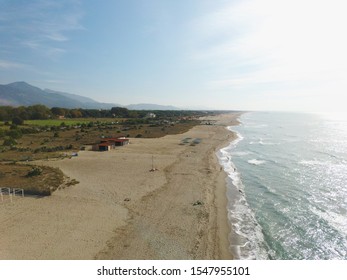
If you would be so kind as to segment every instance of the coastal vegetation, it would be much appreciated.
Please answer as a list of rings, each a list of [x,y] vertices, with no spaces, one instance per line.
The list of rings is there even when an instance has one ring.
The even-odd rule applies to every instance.
[[[77,108],[73,109],[57,107],[49,108],[43,105],[37,104],[39,105],[13,107],[11,106],[0,106],[0,121],[11,121],[15,118],[25,120],[53,120],[59,118],[71,119],[86,118],[120,118],[143,119],[150,119],[149,113],[155,115],[157,119],[165,118],[190,117],[188,116],[194,117],[198,115],[203,115],[207,113],[207,111],[191,110],[131,110],[121,107],[113,107],[109,110],[103,109],[87,109]]]
[[[46,160],[54,158],[58,159],[70,157],[79,151],[98,142],[101,138],[108,137],[156,138],[171,134],[178,134],[186,132],[195,125],[200,124],[199,117],[220,113],[221,112],[193,111],[149,111],[129,110],[125,108],[115,107],[109,110],[76,109],[56,108],[58,107],[49,108],[41,105],[15,107],[5,106],[0,107],[0,155],[1,169],[9,170],[14,174],[21,174],[16,181],[12,178],[9,182],[18,181],[19,185],[24,185],[29,192],[48,196],[61,182],[59,171],[43,169],[41,173],[37,175],[39,169],[28,164],[36,160]],[[43,189],[33,183],[36,187],[30,187],[31,182],[43,182],[47,189]],[[56,172],[56,180],[43,180],[41,176],[49,177]],[[6,183],[2,180],[0,185],[5,187]],[[16,185],[15,182],[9,185]]]
[[[41,105],[27,106],[16,107],[4,106],[0,107],[0,161],[12,162],[19,161],[27,161],[67,156],[71,152],[76,152],[81,149],[85,149],[85,145],[91,145],[104,137],[131,137],[156,138],[171,134],[183,133],[199,123],[198,117],[220,113],[221,112],[203,111],[150,111],[130,110],[116,106],[109,110],[75,109],[60,108],[56,107],[50,108]]]
[[[10,162],[23,161],[28,161],[66,156],[81,149],[85,149],[85,145],[92,145],[104,137],[131,137],[156,138],[171,134],[183,133],[199,123],[198,118],[213,112],[191,111],[137,111],[119,107],[115,107],[109,110],[69,109],[55,107],[50,109],[42,105],[36,105],[25,107],[12,107],[6,106],[0,107],[0,161]]]
[[[0,163],[0,185],[3,189],[7,187],[12,189],[17,188],[23,189],[25,194],[26,195],[45,196],[49,195],[58,188],[66,185],[68,187],[70,179],[64,177],[63,173],[59,169],[45,166],[40,166],[40,167],[27,164],[5,163]]]

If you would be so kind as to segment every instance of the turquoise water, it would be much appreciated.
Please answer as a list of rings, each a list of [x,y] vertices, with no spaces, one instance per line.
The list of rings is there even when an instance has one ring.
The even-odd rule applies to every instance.
[[[245,259],[347,259],[347,119],[331,115],[253,112],[244,114],[240,117],[241,125],[228,128],[238,133],[238,139],[217,153],[220,161],[228,175],[229,218],[233,232],[230,237],[231,250],[238,258]]]

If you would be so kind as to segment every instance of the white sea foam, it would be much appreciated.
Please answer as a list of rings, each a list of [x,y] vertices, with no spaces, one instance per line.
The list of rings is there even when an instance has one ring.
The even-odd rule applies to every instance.
[[[234,147],[241,141],[245,138],[238,132],[233,129],[233,126],[228,126],[227,128],[228,130],[233,132],[236,133],[237,136],[235,140],[230,143],[230,145],[232,145]]]
[[[260,165],[266,163],[266,161],[264,160],[253,159],[246,161],[250,164],[255,165]]]
[[[232,156],[244,156],[252,154],[252,152],[248,151],[243,151],[235,152],[231,151]]]
[[[256,258],[293,259],[347,259],[346,251],[347,245],[347,192],[346,188],[347,160],[347,135],[340,132],[334,124],[325,125],[308,116],[304,122],[301,115],[274,114],[270,119],[268,115],[255,113],[241,118],[246,125],[234,128],[244,136],[243,141],[230,146],[225,151],[224,157],[225,161],[224,170],[228,172],[228,187],[229,211],[228,215],[235,238],[230,241],[231,247],[240,259],[251,258]],[[269,122],[269,128],[257,129],[250,126]],[[234,170],[232,164],[236,165]]]
[[[268,259],[268,254],[264,247],[264,237],[260,225],[257,223],[253,212],[250,208],[244,196],[240,194],[240,198],[235,202],[233,206],[233,210],[229,210],[229,219],[231,223],[231,227],[234,233],[238,236],[236,240],[231,238],[231,245],[234,254],[237,254],[237,257],[241,259]]]
[[[264,139],[261,138],[256,141],[250,141],[249,144],[252,145],[278,145],[281,143],[277,142],[267,142],[265,141],[264,143]]]
[[[256,221],[254,213],[250,208],[245,197],[244,186],[243,186],[240,174],[232,161],[232,152],[238,142],[244,138],[238,133],[238,138],[228,146],[217,152],[219,162],[231,181],[231,184],[228,184],[228,198],[229,202],[228,211],[228,218],[230,222],[233,233],[230,237],[230,247],[235,258],[242,259],[267,259],[268,255],[266,250],[264,247],[264,239],[260,225]]]

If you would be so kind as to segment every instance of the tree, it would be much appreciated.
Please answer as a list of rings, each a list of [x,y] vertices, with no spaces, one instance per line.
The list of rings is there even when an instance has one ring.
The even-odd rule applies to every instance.
[[[128,117],[133,118],[138,118],[139,116],[138,112],[136,111],[130,110],[132,111],[128,111]]]
[[[18,117],[24,120],[28,120],[30,117],[27,107],[23,106],[19,106],[21,107],[13,108],[13,115],[11,116],[15,117]]]
[[[13,108],[9,106],[1,106],[0,109],[0,121],[7,121],[12,118],[10,117],[12,114]]]
[[[52,114],[56,116],[65,116],[66,112],[67,111],[63,108],[57,107],[52,107],[51,110]]]
[[[22,118],[18,117],[14,117],[13,119],[12,117],[12,124],[19,125],[23,125],[24,122]]]
[[[127,108],[119,107],[112,107],[111,110],[111,114],[115,116],[116,117],[122,117],[124,118],[129,117],[129,110]]]
[[[73,109],[71,110],[70,111],[70,116],[73,118],[81,118],[82,116],[82,114],[80,110],[78,109]]]
[[[51,112],[50,109],[43,105],[32,105],[34,106],[29,106],[28,109],[31,113],[30,119],[46,119],[50,116]]]

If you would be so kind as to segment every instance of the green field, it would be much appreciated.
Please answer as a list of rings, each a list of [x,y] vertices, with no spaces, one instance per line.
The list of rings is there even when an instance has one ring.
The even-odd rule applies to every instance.
[[[59,119],[39,120],[26,120],[25,119],[24,124],[28,125],[45,126],[59,126],[63,123],[68,126],[75,125],[80,125],[84,123],[87,124],[90,122],[95,122],[100,121],[101,123],[108,122],[115,122],[119,120],[115,119],[106,119],[104,118],[100,119],[88,118],[84,118],[82,119]]]
[[[85,120],[78,120],[66,119],[62,120],[58,119],[52,119],[48,120],[26,120],[25,119],[24,124],[28,125],[45,126],[59,126],[63,123],[65,123],[67,125],[75,125],[85,123],[89,123],[90,121],[90,120],[88,121],[84,119]]]

